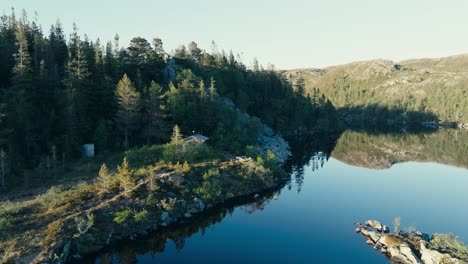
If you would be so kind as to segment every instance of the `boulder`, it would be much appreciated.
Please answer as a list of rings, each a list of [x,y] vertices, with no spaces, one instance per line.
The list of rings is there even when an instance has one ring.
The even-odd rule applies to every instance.
[[[163,226],[165,226],[169,225],[173,221],[169,215],[169,213],[167,212],[163,212],[160,217],[160,219],[162,223]]]
[[[367,230],[365,229],[361,229],[361,233],[365,236],[370,239],[375,243],[376,243],[380,240],[381,236],[381,235],[376,232]]]
[[[423,263],[414,253],[412,249],[410,248],[408,244],[405,243],[401,245],[400,248],[401,253],[411,262],[409,263],[414,263],[421,264]]]
[[[383,228],[382,224],[378,221],[374,220],[369,220],[365,222],[365,226],[373,228],[380,232],[381,232]]]
[[[387,254],[389,254],[391,260],[395,262],[395,263],[408,264],[422,264],[421,260],[418,259],[408,245],[406,244],[407,245],[402,245],[402,247],[392,247],[387,249]]]
[[[437,251],[429,249],[427,249],[424,242],[421,242],[419,252],[420,250],[422,261],[426,264],[435,264],[444,263],[459,264],[464,263],[459,260],[451,257],[451,256],[447,254],[443,254]]]
[[[205,205],[202,200],[196,197],[195,197],[193,201],[198,204],[200,211],[204,210],[205,209]]]

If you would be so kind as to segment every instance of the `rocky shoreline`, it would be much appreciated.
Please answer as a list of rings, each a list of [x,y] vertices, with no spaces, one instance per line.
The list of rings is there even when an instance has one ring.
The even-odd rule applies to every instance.
[[[270,193],[277,190],[287,181],[288,177],[285,175],[279,178],[266,188],[261,188],[253,189],[249,191],[241,193],[237,193],[234,197],[220,200],[205,204],[200,198],[195,197],[190,201],[180,201],[180,204],[172,210],[166,210],[161,213],[158,221],[148,222],[144,225],[138,226],[125,230],[125,233],[115,235],[111,233],[107,235],[107,239],[101,240],[94,236],[83,237],[80,242],[87,245],[82,251],[71,255],[69,251],[71,244],[77,242],[72,240],[63,245],[62,249],[54,254],[57,258],[53,259],[42,259],[49,263],[80,263],[82,259],[99,252],[104,249],[128,240],[133,240],[163,231],[185,223],[189,223],[209,212],[226,204],[236,203],[238,201],[248,199],[250,200],[255,199],[266,193]],[[45,263],[40,261],[36,263]]]
[[[402,231],[395,233],[391,233],[388,227],[375,220],[368,220],[364,224],[356,223],[354,224],[358,227],[354,230],[366,239],[366,243],[371,246],[376,250],[378,250],[393,263],[412,264],[457,264],[466,263],[466,262],[453,256],[448,253],[439,251],[432,249],[432,245],[433,237],[416,230]]]
[[[117,232],[106,230],[101,231],[102,235],[90,234],[85,234],[76,241],[75,237],[72,240],[61,244],[63,245],[47,259],[42,259],[49,262],[58,263],[79,263],[84,256],[88,256],[123,241],[132,240],[162,231],[175,226],[189,222],[198,217],[202,217],[206,213],[215,208],[247,198],[252,199],[256,199],[262,194],[279,189],[289,178],[288,174],[274,176],[270,175],[271,181],[269,185],[257,187],[243,192],[234,193],[229,197],[223,196],[222,199],[206,203],[198,197],[194,197],[190,200],[179,200],[170,210],[160,205],[157,205],[162,212],[156,221],[149,221],[144,224],[126,228]],[[272,151],[275,155],[276,161],[278,165],[282,165],[291,154],[289,144],[280,136],[275,134],[269,127],[259,120],[255,120],[260,123],[259,140],[262,145],[257,150],[261,155],[266,155],[267,151]],[[80,252],[70,252],[73,244],[86,244]],[[244,120],[255,119],[252,117],[248,116],[244,116]],[[171,181],[172,176],[168,176],[167,181]],[[41,261],[36,263],[42,263]]]

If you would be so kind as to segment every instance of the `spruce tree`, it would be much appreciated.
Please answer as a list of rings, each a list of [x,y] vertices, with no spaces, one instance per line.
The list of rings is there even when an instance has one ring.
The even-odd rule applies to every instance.
[[[162,87],[158,84],[152,80],[151,85],[147,90],[145,101],[145,120],[144,135],[146,139],[146,143],[149,145],[155,140],[160,141],[164,139],[167,132],[167,122],[166,120],[167,116],[165,102],[165,96]]]
[[[9,140],[12,158],[17,162],[25,161],[30,164],[31,160],[26,157],[32,157],[35,146],[34,123],[34,109],[31,96],[34,94],[33,73],[31,66],[31,59],[28,47],[28,41],[24,24],[18,22],[16,34],[16,40],[18,49],[16,54],[14,54],[15,62],[11,84],[7,94],[8,102],[8,126],[14,131],[11,134],[11,140]]]

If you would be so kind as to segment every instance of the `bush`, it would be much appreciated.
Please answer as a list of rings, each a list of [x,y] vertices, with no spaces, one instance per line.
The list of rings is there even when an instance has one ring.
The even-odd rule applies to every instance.
[[[136,211],[135,210],[134,217],[135,222],[139,223],[143,221],[146,217],[148,212],[146,211],[148,210],[143,209],[143,210],[138,212]]]
[[[447,253],[456,258],[458,258],[464,261],[468,261],[468,249],[463,242],[458,239],[454,234],[451,233],[447,234],[434,234],[430,242],[430,248],[443,253]]]
[[[128,149],[125,153],[126,158],[127,156],[129,163],[133,165],[131,166],[138,167],[143,165],[152,164],[153,164],[157,162],[162,158],[164,150],[165,150],[165,145],[154,145],[150,146],[144,146],[140,148],[137,148],[129,150]]]
[[[37,196],[36,200],[40,205],[48,210],[59,207],[60,204],[64,201],[65,193],[63,190],[63,186],[59,185],[58,186],[54,186],[50,188],[47,192],[41,195]]]
[[[20,211],[22,207],[21,203],[17,202],[13,202],[7,201],[0,204],[0,216],[11,215],[16,214]]]
[[[13,227],[13,223],[12,222],[11,217],[7,216],[4,216],[0,217],[0,236],[1,238],[3,234],[9,231],[9,229]]]
[[[195,193],[200,196],[201,196],[203,200],[210,202],[214,201],[222,196],[222,188],[220,179],[220,173],[218,169],[211,169],[204,173],[202,186],[199,187],[195,189]]]
[[[118,224],[122,224],[121,225],[125,224],[130,217],[132,213],[132,212],[129,208],[126,209],[122,211],[116,212],[115,216],[113,220]]]

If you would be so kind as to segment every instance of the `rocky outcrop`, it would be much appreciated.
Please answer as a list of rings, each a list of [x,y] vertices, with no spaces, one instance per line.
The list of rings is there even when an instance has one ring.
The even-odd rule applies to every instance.
[[[220,96],[218,96],[217,100],[219,104],[221,104],[237,112],[241,124],[246,127],[254,124],[259,128],[257,136],[259,144],[260,145],[257,150],[260,155],[266,155],[268,151],[274,152],[277,163],[283,163],[292,155],[289,144],[279,135],[275,134],[273,130],[259,119],[259,118],[251,116],[248,114],[240,111],[231,100]]]
[[[457,125],[459,126],[458,127],[462,129],[468,129],[468,123],[461,123]]]
[[[465,263],[453,257],[452,257],[448,254],[443,254],[437,251],[426,248],[426,243],[421,242],[419,251],[421,252],[421,259],[424,263],[429,264],[450,263],[457,263],[455,264],[461,263]]]
[[[388,228],[375,220],[367,220],[364,225],[357,223],[356,232],[362,234],[366,240],[366,243],[374,247],[375,250],[380,250],[381,253],[392,261],[392,263],[411,264],[438,264],[442,263],[447,264],[459,264],[466,263],[448,254],[445,254],[428,248],[430,243],[429,235],[423,233],[418,231],[410,232],[400,232],[397,234],[392,234],[388,232]]]

